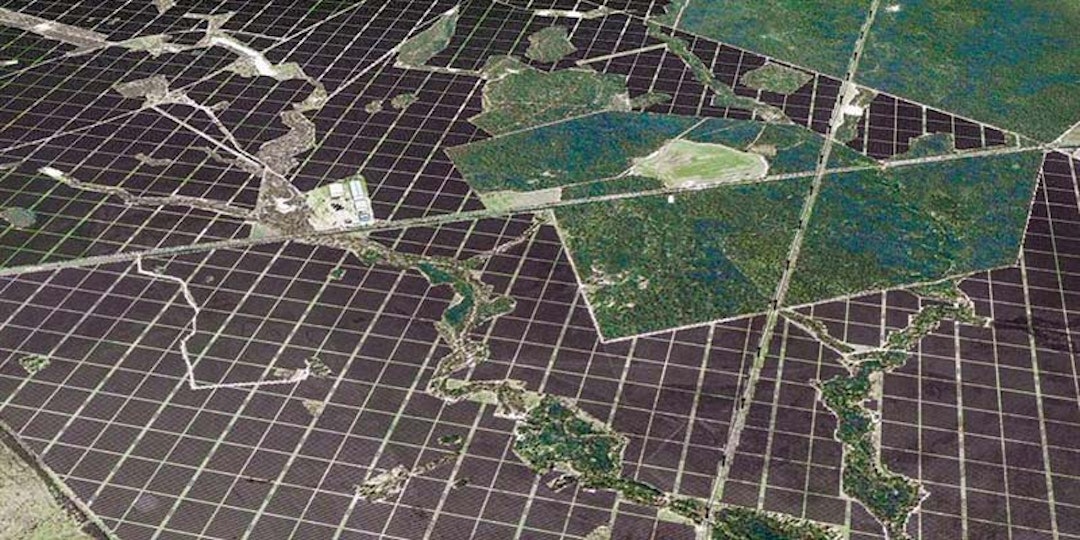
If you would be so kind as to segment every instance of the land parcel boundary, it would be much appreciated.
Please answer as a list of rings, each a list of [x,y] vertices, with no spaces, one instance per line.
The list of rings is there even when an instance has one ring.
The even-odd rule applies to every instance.
[[[792,306],[838,297],[926,282],[1016,264],[1042,156],[1038,151],[935,162],[889,169],[873,169],[825,176],[809,225],[786,301]]]
[[[491,208],[506,209],[518,204],[549,202],[615,194],[649,191],[662,188],[753,181],[770,174],[813,173],[825,139],[804,127],[788,124],[773,124],[754,121],[631,112],[605,112],[562,121],[451,148],[446,151],[469,184]],[[872,165],[873,161],[845,147],[835,147],[830,166]]]
[[[1080,3],[1073,1],[1039,0],[1016,0],[1008,2],[957,2],[950,0],[924,0],[899,4],[899,9],[879,11],[868,36],[857,77],[859,83],[1048,142],[1056,139],[1080,119]]]
[[[867,15],[870,2],[863,0],[776,0],[768,2],[749,0],[673,0],[659,23],[669,26],[676,26],[680,30],[753,51],[836,77],[844,75],[860,29]]]
[[[609,340],[765,311],[780,278],[810,179],[726,186],[671,196],[648,196],[560,207],[554,210],[560,233],[565,242],[602,336]]]

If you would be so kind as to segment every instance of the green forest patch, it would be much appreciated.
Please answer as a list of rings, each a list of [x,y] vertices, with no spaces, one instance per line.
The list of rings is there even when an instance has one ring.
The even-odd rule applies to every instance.
[[[448,149],[447,153],[473,189],[481,193],[508,191],[524,192],[563,187],[562,200],[661,188],[663,182],[671,186],[687,180],[703,183],[707,180],[744,180],[763,177],[761,157],[765,160],[769,174],[812,173],[816,168],[824,140],[820,135],[800,126],[718,118],[702,119],[695,117],[634,112],[606,112],[563,121]],[[846,147],[834,146],[830,166],[855,166],[873,164],[872,160]],[[669,153],[681,166],[654,153],[666,145],[676,151]]]
[[[879,11],[867,41],[857,77],[860,83],[1046,141],[1055,140],[1080,118],[1080,30],[1080,3],[1054,0],[1019,0],[1011,2],[957,2],[950,0],[927,0],[899,4],[899,9]]]
[[[586,69],[574,68],[550,72],[540,71],[512,57],[494,57],[486,64],[483,74],[488,81],[483,90],[483,113],[470,118],[470,122],[487,132],[496,135],[586,114],[609,110],[630,110],[631,103],[623,76],[599,73]]]
[[[397,64],[403,67],[415,67],[424,65],[448,46],[455,32],[460,10],[456,7],[441,15],[430,27],[402,43],[399,48],[397,58]]]
[[[448,149],[447,153],[473,189],[481,193],[500,190],[532,191],[601,180],[622,174],[630,167],[633,158],[650,154],[670,139],[693,126],[699,120],[692,117],[639,113],[618,113],[612,112],[583,117]]]
[[[593,481],[610,477],[617,478],[621,472],[623,451],[627,443],[627,438],[606,425],[566,402],[553,396],[544,396],[538,405],[529,410],[528,415],[515,427],[514,453],[533,470],[543,472],[554,470],[577,473],[585,485],[591,485]]]
[[[391,105],[394,109],[403,110],[407,108],[418,101],[418,96],[414,93],[408,92],[406,93],[402,93],[395,96],[390,100]]]
[[[844,76],[858,35],[865,20],[870,3],[864,0],[778,0],[767,2],[747,0],[673,0],[661,22],[672,26],[679,13],[678,29],[751,50],[797,65],[838,77]]]
[[[854,141],[858,135],[858,128],[862,123],[869,107],[878,94],[875,90],[853,85],[848,87],[848,92],[844,95],[841,105],[841,124],[833,130],[832,137],[837,141],[845,144]]]
[[[528,37],[530,44],[525,54],[528,59],[542,63],[553,63],[578,50],[570,40],[567,28],[563,26],[553,26],[537,31]]]
[[[793,94],[813,79],[813,76],[806,72],[771,62],[743,74],[740,79],[740,83],[750,88],[785,95]]]
[[[775,514],[733,506],[720,508],[714,515],[711,536],[712,540],[834,540],[839,537],[838,532],[828,528],[782,514]]]
[[[1042,155],[1030,152],[937,162],[885,170],[875,169],[826,176],[807,231],[786,301],[791,306],[857,293],[929,281],[1012,264],[1016,260]]]
[[[809,180],[799,180],[727,186],[705,191],[668,196],[649,196],[560,207],[555,210],[558,224],[602,334],[607,338],[617,338],[764,311],[779,281]]]
[[[956,153],[955,138],[951,133],[928,133],[910,140],[909,149],[905,152],[894,157],[893,160],[902,160],[915,159]]]

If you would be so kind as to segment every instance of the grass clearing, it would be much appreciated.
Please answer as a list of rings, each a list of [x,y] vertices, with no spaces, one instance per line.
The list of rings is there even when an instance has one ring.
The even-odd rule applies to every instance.
[[[1080,146],[1080,124],[1077,124],[1068,131],[1061,136],[1060,140],[1062,144],[1069,145],[1075,145]]]
[[[634,159],[630,174],[660,179],[667,187],[684,187],[735,182],[737,181],[763,178],[768,173],[768,162],[762,155],[744,152],[720,144],[702,143],[677,139],[668,142],[655,152],[643,158]]]
[[[762,155],[768,160],[770,174],[810,172],[815,170],[824,140],[820,135],[804,127],[788,124],[769,124],[751,121],[711,118],[684,137],[690,141],[721,144],[741,151]],[[833,167],[873,164],[872,160],[845,146],[834,146],[829,165]]]
[[[507,211],[525,207],[560,202],[562,195],[562,188],[557,187],[540,190],[521,192],[509,190],[480,193],[481,200],[486,208],[497,211]]]

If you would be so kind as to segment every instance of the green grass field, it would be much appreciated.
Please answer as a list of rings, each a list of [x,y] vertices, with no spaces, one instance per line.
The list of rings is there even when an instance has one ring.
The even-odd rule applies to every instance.
[[[702,143],[677,139],[668,142],[655,152],[643,158],[635,159],[631,170],[632,174],[659,179],[668,187],[717,184],[764,177],[768,170],[768,163],[762,155],[739,151],[719,144]]]

